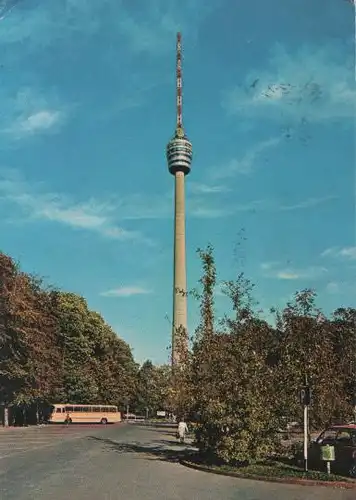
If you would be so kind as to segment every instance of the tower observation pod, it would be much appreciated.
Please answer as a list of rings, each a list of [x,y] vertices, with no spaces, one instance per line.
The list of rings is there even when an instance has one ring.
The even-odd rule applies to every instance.
[[[185,175],[189,174],[191,169],[192,155],[192,145],[188,139],[183,128],[182,111],[182,59],[181,34],[178,32],[176,47],[176,127],[174,135],[167,145],[166,154],[169,172],[175,177],[174,218],[174,265],[173,288],[173,310],[172,333],[172,366],[179,364],[180,360],[181,349],[186,346],[182,344],[187,341],[187,298],[186,265],[185,210]],[[183,343],[178,341],[182,339]]]

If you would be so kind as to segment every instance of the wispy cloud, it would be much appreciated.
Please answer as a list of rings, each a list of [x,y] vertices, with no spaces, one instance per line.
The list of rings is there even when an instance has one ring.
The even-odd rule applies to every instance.
[[[63,109],[59,109],[59,104],[58,99],[52,91],[52,95],[39,95],[34,89],[26,88],[19,91],[14,95],[6,93],[5,89],[0,89],[0,97],[3,103],[3,108],[0,119],[0,133],[6,134],[7,138],[21,139],[27,136],[31,136],[35,134],[58,130],[58,127],[64,123],[68,111],[63,105]]]
[[[63,194],[48,191],[43,183],[29,183],[17,172],[9,169],[0,171],[0,201],[10,203],[17,206],[25,216],[27,221],[49,221],[59,223],[74,228],[95,232],[106,238],[120,240],[132,240],[136,239],[152,245],[152,240],[143,236],[140,232],[124,228],[127,222],[131,221],[173,218],[173,196],[171,192],[161,196],[144,196],[137,194],[127,195],[122,197],[112,196],[109,201],[104,202],[95,198],[78,202]],[[191,195],[187,201],[187,213],[189,217],[200,219],[214,219],[232,216],[240,212],[275,211],[281,209],[279,203],[266,200],[256,200],[240,204],[229,202],[222,204],[219,200],[211,202],[210,197],[199,195],[195,196]],[[309,205],[302,202],[289,209],[306,209]]]
[[[328,202],[337,199],[337,196],[333,195],[328,195],[330,196],[316,197],[309,198],[303,201],[288,205],[280,205],[279,209],[282,211],[284,210],[286,211],[290,210],[305,209],[314,207]]]
[[[0,132],[7,131],[8,137],[22,138],[41,132],[56,131],[66,120],[68,113],[50,99],[30,110],[16,109],[14,88],[23,86],[24,80],[37,95],[43,95],[43,89],[37,88],[42,74],[31,67],[31,61],[46,59],[46,52],[57,53],[59,48],[65,53],[71,51],[73,46],[77,47],[76,54],[70,56],[72,63],[75,56],[81,59],[80,54],[92,43],[101,54],[92,57],[99,59],[101,65],[106,66],[111,81],[115,80],[119,87],[118,98],[105,100],[105,96],[100,95],[101,103],[97,118],[103,120],[111,119],[121,113],[143,105],[152,89],[169,81],[162,74],[162,58],[166,62],[174,50],[175,34],[179,28],[187,35],[187,44],[193,47],[199,32],[199,26],[207,15],[218,2],[214,0],[153,0],[141,3],[139,8],[132,2],[121,0],[64,0],[60,2],[29,2],[22,0],[0,0],[0,47],[3,65],[0,98],[2,105],[0,120]],[[82,104],[86,97],[73,89],[70,94],[76,106]],[[145,66],[140,59],[137,66],[136,56],[141,59],[142,55],[156,59],[158,66],[153,60]],[[122,48],[120,65],[117,64],[117,46]],[[97,44],[96,34],[105,33],[105,41],[100,34],[97,39],[103,42]],[[88,84],[83,77],[83,82],[77,82],[79,86]],[[13,71],[13,67],[20,68],[17,74]],[[65,93],[65,86],[59,90]]]
[[[226,193],[232,190],[228,187],[223,185],[212,185],[201,183],[193,182],[189,182],[188,185],[188,189],[192,194],[196,194],[203,195]]]
[[[273,137],[266,140],[259,142],[239,159],[232,159],[224,165],[210,168],[208,172],[209,176],[213,179],[221,179],[230,178],[236,175],[244,175],[251,174],[258,166],[258,158],[265,152],[270,149],[279,145],[282,139],[281,137]]]
[[[5,131],[18,137],[22,137],[25,135],[32,134],[48,130],[58,124],[60,120],[62,115],[59,111],[47,110],[42,110],[34,113],[28,116],[20,118]]]
[[[275,275],[275,276],[277,279],[286,280],[295,280],[305,276],[306,275],[301,276],[300,273],[298,273],[294,271],[289,270],[286,270],[282,271],[277,271]]]
[[[197,206],[190,208],[189,213],[191,217],[202,219],[213,219],[225,217],[233,215],[236,211],[231,207],[222,208],[214,207],[202,207]]]
[[[149,53],[153,55],[160,55],[170,49],[172,37],[178,29],[182,29],[192,37],[197,35],[197,27],[216,2],[212,0],[182,0],[178,2],[174,0],[152,0],[147,4],[142,4],[139,9],[133,4],[120,0],[115,1],[101,0],[68,0],[59,3],[43,2],[32,8],[26,8],[25,3],[19,2],[17,6],[4,12],[2,29],[0,35],[0,42],[11,43],[26,40],[27,46],[33,49],[50,43],[57,39],[67,39],[74,33],[87,34],[91,35],[102,29],[112,33],[112,42],[115,46],[123,42],[132,53]]]
[[[42,184],[32,185],[23,180],[19,174],[13,171],[7,170],[0,173],[0,200],[17,205],[26,216],[28,221],[45,220],[60,223],[73,228],[93,231],[107,238],[121,240],[144,239],[142,235],[138,232],[125,229],[117,225],[113,216],[114,207],[108,203],[104,203],[94,199],[84,202],[75,203],[68,197],[57,193],[45,192]]]
[[[0,21],[4,20],[12,11],[22,0],[2,0],[0,3]]]
[[[106,297],[129,297],[137,295],[142,295],[149,294],[153,293],[152,290],[142,287],[138,286],[123,286],[125,287],[121,287],[114,289],[113,289],[106,291],[100,293],[101,296]]]
[[[172,217],[173,205],[173,196],[171,192],[160,195],[153,195],[149,196],[141,194],[134,194],[127,196],[120,197],[117,201],[117,211],[121,220],[145,220],[164,219]]]
[[[356,246],[350,246],[348,247],[332,247],[327,249],[322,252],[321,256],[324,257],[330,257],[343,258],[349,260],[356,260]]]
[[[332,281],[327,284],[325,289],[328,294],[333,295],[343,295],[349,299],[353,298],[356,292],[356,286],[354,282],[340,281]]]
[[[216,196],[209,196],[205,193],[197,190],[188,196],[186,202],[187,217],[201,219],[229,217],[242,212],[248,212],[253,213],[261,211],[266,211],[275,212],[289,210],[305,210],[328,202],[334,199],[334,197],[328,196],[303,200],[289,205],[282,203],[277,200],[260,199],[248,201],[243,203],[238,203],[233,199],[228,199],[225,192],[223,202],[218,195],[223,193],[214,192]],[[118,217],[121,220],[148,220],[172,218],[173,210],[173,191],[160,195],[145,196],[138,194],[122,197],[116,202]]]
[[[260,266],[262,270],[269,270],[274,268],[279,265],[279,262],[277,261],[272,261],[270,262],[262,262]]]
[[[270,278],[282,280],[315,280],[320,278],[324,276],[328,271],[325,267],[317,266],[312,266],[305,268],[297,268],[280,266],[282,265],[275,261],[271,262],[262,263],[260,267],[261,267],[264,276]]]
[[[129,48],[134,54],[147,53],[154,56],[161,55],[168,52],[172,39],[179,30],[184,32],[193,42],[198,33],[197,28],[205,17],[218,3],[214,0],[202,1],[204,0],[182,0],[178,2],[175,0],[152,0],[149,4],[141,6],[140,11],[134,8],[130,9],[129,3],[121,5],[119,20],[117,24],[117,28],[120,34],[125,40]]]
[[[244,83],[227,92],[224,98],[223,105],[229,112],[252,118],[262,117],[269,120],[294,119],[304,119],[308,121],[321,121],[340,118],[354,118],[355,114],[356,90],[354,84],[354,76],[350,66],[345,63],[345,54],[341,49],[338,53],[333,46],[316,47],[304,46],[294,53],[289,53],[285,47],[277,44],[272,51],[268,66],[265,70],[255,70],[248,74]]]
[[[276,212],[285,211],[304,210],[318,206],[327,203],[336,199],[336,196],[322,196],[320,197],[315,197],[304,200],[294,203],[286,204],[277,200],[270,200],[266,199],[262,200],[256,200],[250,203],[243,205],[237,205],[236,212],[241,211],[267,211]]]
[[[168,219],[172,218],[174,205],[173,198],[173,192],[171,191],[160,195],[156,195],[146,196],[141,194],[137,194],[121,197],[117,201],[117,212],[119,220],[151,220]],[[222,206],[217,202],[212,202],[200,193],[199,195],[193,194],[187,198],[186,205],[187,216],[194,218],[213,218],[222,217],[230,215],[236,211],[236,207],[230,207],[225,204]]]
[[[329,282],[326,286],[326,291],[330,294],[336,294],[340,293],[340,287],[339,283],[335,282]]]

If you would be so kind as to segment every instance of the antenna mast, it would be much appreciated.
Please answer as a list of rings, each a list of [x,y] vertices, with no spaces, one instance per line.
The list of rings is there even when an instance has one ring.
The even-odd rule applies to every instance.
[[[179,137],[183,137],[184,135],[182,115],[182,56],[181,37],[181,33],[179,32],[177,33],[176,54],[176,88],[177,106],[176,129],[176,135]]]

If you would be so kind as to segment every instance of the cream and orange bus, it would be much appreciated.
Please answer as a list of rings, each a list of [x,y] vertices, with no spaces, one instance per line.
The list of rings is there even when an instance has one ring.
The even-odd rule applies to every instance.
[[[121,412],[118,411],[118,407],[113,405],[70,404],[54,404],[52,407],[53,409],[49,419],[49,423],[99,423],[104,424],[113,423],[117,423],[121,421]]]

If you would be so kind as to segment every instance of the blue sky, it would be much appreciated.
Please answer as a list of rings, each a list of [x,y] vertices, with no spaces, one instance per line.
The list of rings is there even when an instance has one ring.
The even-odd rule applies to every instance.
[[[345,0],[219,0],[0,0],[0,212],[1,250],[20,260],[24,271],[39,273],[50,283],[85,296],[91,308],[98,311],[133,348],[137,361],[167,362],[169,352],[172,288],[173,177],[168,174],[164,149],[175,128],[175,38],[177,30],[182,30],[184,59],[183,66],[184,124],[194,150],[194,160],[187,184],[188,287],[195,287],[201,271],[195,250],[211,242],[215,247],[219,280],[231,279],[242,269],[257,285],[256,296],[265,312],[272,305],[283,305],[298,288],[313,287],[319,292],[319,303],[327,312],[339,306],[355,306],[356,243],[355,238],[355,141],[354,6]],[[196,303],[189,302],[189,328],[193,331],[198,319]],[[228,301],[217,292],[217,315],[229,309]],[[242,227],[245,240],[239,245]]]

